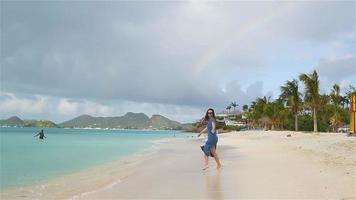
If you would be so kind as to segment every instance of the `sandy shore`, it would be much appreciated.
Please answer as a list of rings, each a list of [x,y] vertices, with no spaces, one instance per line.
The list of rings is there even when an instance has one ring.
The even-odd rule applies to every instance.
[[[210,158],[210,167],[205,172],[201,170],[203,162],[202,153],[199,146],[204,143],[204,139],[190,138],[182,138],[159,144],[158,150],[143,159],[129,163],[124,169],[118,165],[108,165],[103,172],[97,169],[93,172],[63,180],[62,192],[52,187],[52,193],[47,189],[43,199],[51,198],[60,199],[249,199],[253,198],[264,199],[356,199],[356,137],[347,137],[343,134],[325,133],[321,134],[305,133],[262,131],[246,131],[244,132],[235,132],[219,135],[218,152],[221,157],[223,166],[222,170],[216,170],[214,160]],[[73,184],[78,185],[72,190],[68,190]],[[292,137],[285,137],[290,133]]]
[[[222,159],[223,170],[215,170],[215,163],[212,159],[208,171],[202,171],[202,153],[198,146],[205,141],[194,139],[183,139],[162,145],[161,149],[155,156],[138,167],[132,175],[114,187],[84,196],[83,199],[203,199],[244,199],[248,198],[269,199],[274,198],[293,199],[356,199],[356,139],[337,134],[318,134],[283,132],[266,132],[250,131],[246,132],[236,132],[220,135],[218,151]],[[292,137],[285,137],[290,133]]]

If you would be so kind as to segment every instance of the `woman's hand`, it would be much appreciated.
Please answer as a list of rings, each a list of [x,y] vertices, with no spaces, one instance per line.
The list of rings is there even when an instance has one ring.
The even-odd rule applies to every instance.
[[[207,127],[205,127],[202,131],[201,130],[197,136],[198,137],[200,137],[200,135],[207,131]]]
[[[200,137],[203,132],[202,131],[198,133],[200,134],[197,135],[197,137]]]

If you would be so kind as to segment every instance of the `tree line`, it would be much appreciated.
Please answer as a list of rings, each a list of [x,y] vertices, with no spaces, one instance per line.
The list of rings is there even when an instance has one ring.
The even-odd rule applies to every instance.
[[[329,94],[320,94],[320,83],[318,74],[315,69],[311,74],[300,74],[298,79],[288,80],[284,85],[280,87],[281,92],[278,98],[272,101],[270,97],[261,97],[251,102],[251,106],[245,105],[243,107],[244,114],[247,118],[248,126],[255,128],[263,128],[266,130],[283,130],[310,131],[335,132],[338,128],[350,123],[349,106],[352,94],[356,94],[356,89],[354,86],[350,85],[345,95],[342,95],[338,84],[334,84]],[[300,83],[302,83],[304,87],[304,91],[302,94],[300,88]]]

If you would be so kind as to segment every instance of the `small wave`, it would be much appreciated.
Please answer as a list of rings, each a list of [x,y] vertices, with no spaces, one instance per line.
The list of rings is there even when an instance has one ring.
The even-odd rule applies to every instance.
[[[86,192],[80,193],[82,194],[76,195],[74,196],[69,198],[69,200],[75,200],[80,199],[88,195],[96,193],[102,191],[109,189],[120,183],[121,183],[121,179],[118,179],[118,180],[103,187],[98,189]]]

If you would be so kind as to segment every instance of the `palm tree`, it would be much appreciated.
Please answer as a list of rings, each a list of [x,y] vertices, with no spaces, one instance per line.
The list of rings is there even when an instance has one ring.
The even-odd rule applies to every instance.
[[[298,112],[300,111],[302,102],[301,95],[301,94],[298,90],[298,81],[294,79],[294,80],[286,82],[285,86],[281,86],[281,92],[280,99],[284,99],[282,100],[286,101],[287,105],[294,114],[295,116],[295,131],[298,131]]]
[[[274,130],[276,121],[276,116],[275,107],[274,103],[268,103],[264,105],[263,110],[263,115],[262,120],[265,124],[265,130],[267,130],[267,124],[271,125],[271,129]]]
[[[247,111],[246,116],[248,120],[248,126],[252,126],[254,129],[255,125],[258,125],[255,113],[254,114],[256,105],[257,104],[256,101],[252,101],[249,110],[248,108],[248,113]]]
[[[266,97],[265,95],[263,98],[263,101],[266,103],[270,103],[271,96]]]
[[[264,96],[263,98],[258,98],[254,101],[251,102],[251,105],[249,109],[248,110],[247,117],[249,121],[250,122],[256,125],[261,125],[263,126],[266,131],[269,123],[270,124],[271,123],[270,116],[269,116],[271,112],[269,111],[271,110],[269,105],[270,103],[270,98],[272,97],[268,97]]]
[[[339,113],[340,112],[335,111],[333,115],[330,119],[330,121],[332,128],[334,132],[337,132],[337,128],[342,126],[343,122]]]
[[[226,111],[227,109],[229,113],[231,109],[231,106],[230,105],[226,107]]]
[[[256,100],[256,104],[254,108],[254,113],[256,117],[256,120],[257,122],[260,121],[262,122],[264,126],[264,130],[267,130],[267,126],[270,122],[270,120],[267,115],[268,108],[267,108],[269,104],[270,97],[267,98],[265,95],[263,98],[259,98]]]
[[[351,100],[352,95],[355,94],[356,94],[356,87],[352,85],[349,85],[349,90],[346,92],[347,104],[349,104]]]
[[[309,74],[300,74],[299,79],[304,82],[305,88],[305,95],[304,97],[305,101],[312,110],[313,119],[314,125],[314,132],[317,132],[318,129],[317,124],[317,113],[320,107],[320,103],[319,86],[319,81],[317,72],[314,69],[313,73]]]
[[[338,127],[340,127],[342,123],[342,120],[339,111],[339,107],[340,105],[344,106],[344,101],[343,103],[344,98],[340,95],[340,86],[336,84],[334,84],[330,94],[329,96],[333,105],[333,111],[334,113],[330,120],[330,122],[332,126],[334,132],[336,132]]]
[[[339,107],[340,103],[341,105],[342,97],[340,95],[340,86],[336,84],[334,84],[330,96],[332,102],[335,106]]]
[[[243,111],[246,112],[248,111],[248,105],[243,105]]]
[[[341,96],[341,102],[340,103],[343,109],[345,109],[345,105],[347,107],[349,105],[350,99],[349,101],[348,96]]]
[[[272,124],[272,129],[275,129],[276,125],[277,127],[278,125],[279,129],[283,129],[283,126],[286,122],[287,117],[288,119],[289,110],[284,107],[284,105],[283,100],[278,99],[271,103],[273,110],[273,114],[271,118]]]
[[[235,112],[235,108],[239,105],[235,102],[233,102],[229,105],[232,106],[234,109]]]

